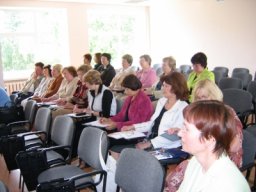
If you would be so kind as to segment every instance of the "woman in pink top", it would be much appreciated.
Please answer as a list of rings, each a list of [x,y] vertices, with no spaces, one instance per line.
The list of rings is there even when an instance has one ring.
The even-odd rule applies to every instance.
[[[151,68],[151,57],[148,55],[142,55],[140,58],[140,64],[142,68],[142,69],[137,72],[136,75],[141,82],[142,84],[142,88],[148,88],[152,87],[153,84],[156,83],[157,79],[157,76],[155,70]]]

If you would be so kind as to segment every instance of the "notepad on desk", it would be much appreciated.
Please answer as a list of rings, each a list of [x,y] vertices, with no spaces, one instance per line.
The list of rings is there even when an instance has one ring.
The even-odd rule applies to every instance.
[[[89,126],[87,125],[97,127],[104,128],[108,126],[108,124],[103,124],[99,122],[101,121],[97,120],[95,121],[89,122],[82,124],[87,126]]]
[[[160,135],[160,136],[172,141],[172,142],[180,140],[180,137],[176,134],[172,134],[164,133]]]
[[[144,133],[136,131],[123,131],[121,132],[115,132],[107,135],[110,137],[116,139],[121,139],[121,138],[129,140],[129,139],[140,138],[147,136]]]
[[[68,116],[74,118],[80,118],[85,117],[89,117],[92,115],[84,113],[83,114],[81,113],[71,113],[69,114],[65,114]]]

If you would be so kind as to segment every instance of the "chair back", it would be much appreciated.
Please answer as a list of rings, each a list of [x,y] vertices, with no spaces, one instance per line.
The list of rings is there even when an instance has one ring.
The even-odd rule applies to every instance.
[[[156,71],[157,69],[161,67],[161,64],[154,64],[152,68]]]
[[[232,77],[234,77],[232,76],[236,73],[249,73],[249,69],[245,68],[234,68],[232,72],[231,78]]]
[[[24,111],[25,119],[26,120],[28,120],[31,125],[33,124],[35,117],[37,109],[37,106],[36,101],[32,100],[29,100],[26,104]]]
[[[117,110],[116,114],[120,112],[122,107],[125,100],[125,98],[121,98],[123,97],[120,98],[116,98],[117,108],[116,106]]]
[[[215,82],[218,86],[220,80],[225,77],[227,77],[226,73],[220,70],[214,71],[215,70],[211,71],[214,73],[215,81]]]
[[[247,91],[250,92],[252,95],[255,102],[256,100],[256,81],[252,81],[248,84]]]
[[[71,146],[73,141],[74,133],[75,130],[74,123],[71,117],[65,116],[59,115],[61,116],[57,116],[54,121],[52,126],[51,139],[55,144],[60,145],[67,145]]]
[[[38,109],[37,113],[35,118],[34,127],[36,131],[43,131],[47,133],[48,134],[49,132],[51,120],[51,110],[48,108],[42,107]]]
[[[106,165],[105,163],[107,158],[108,148],[108,138],[106,132],[100,129],[93,127],[86,127],[82,132],[80,138],[78,146],[78,154],[79,158],[85,162],[87,164],[94,169],[99,170],[106,170]]]
[[[230,88],[234,88],[241,89],[243,88],[242,80],[237,78],[221,78],[218,84],[219,88],[222,90]]]
[[[243,171],[246,170],[247,167],[251,165],[252,167],[254,164],[255,157],[256,151],[256,137],[250,133],[250,132],[245,129],[243,129],[243,140],[242,144],[243,152],[243,161],[241,170]]]
[[[252,75],[248,73],[238,72],[236,73],[234,73],[232,77],[235,78],[241,79],[243,83],[243,89],[246,89],[248,85],[252,80]]]
[[[248,111],[250,111],[252,108],[252,95],[247,91],[239,89],[224,89],[223,91],[222,89],[223,95],[223,99],[224,103],[232,107],[236,112],[237,113],[242,113]]]
[[[220,67],[216,67],[212,70],[215,72],[219,72],[222,73],[224,77],[228,77],[228,75],[229,69],[226,67],[222,67],[218,66]]]
[[[8,188],[6,186],[3,182],[3,181],[0,180],[0,192],[9,192]]]
[[[240,119],[244,126],[246,126],[248,118],[249,115],[252,114],[253,105],[252,100],[252,95],[247,91],[240,89],[224,89],[223,91],[222,89],[223,95],[223,102],[228,105],[232,107],[235,111]]]
[[[179,71],[184,74],[188,74],[191,70],[191,65],[190,65],[182,64],[184,65],[180,65],[179,69],[181,69]]]
[[[116,183],[123,191],[128,192],[162,192],[163,190],[165,173],[163,168],[158,160],[154,156],[147,152],[142,150],[136,149],[131,149],[127,148],[122,151],[119,159],[116,166],[115,181]]]

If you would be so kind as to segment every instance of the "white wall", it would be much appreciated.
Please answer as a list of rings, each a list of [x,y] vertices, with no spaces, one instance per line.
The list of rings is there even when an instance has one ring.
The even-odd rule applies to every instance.
[[[206,53],[208,57],[208,64],[210,70],[215,66],[227,66],[231,70],[235,67],[244,67],[249,68],[253,76],[256,69],[256,24],[255,20],[256,16],[256,0],[225,0],[221,1],[213,0],[158,0],[153,2],[150,10],[151,28],[151,51],[154,61],[160,61],[164,56],[173,55],[177,60],[177,65],[186,64],[190,64],[190,59],[194,53],[201,51]]]

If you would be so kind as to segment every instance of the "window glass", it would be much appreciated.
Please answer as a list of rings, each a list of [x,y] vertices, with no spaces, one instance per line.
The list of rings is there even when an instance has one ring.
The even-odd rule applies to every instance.
[[[27,78],[34,68],[34,64],[40,61],[46,64],[50,64],[52,65],[58,63],[65,64],[69,60],[66,11],[65,9],[58,9],[16,8],[0,8],[0,48],[4,73],[4,80],[13,79]]]
[[[149,48],[148,31],[146,16],[147,16],[147,11],[145,7],[134,7],[106,6],[102,7],[98,6],[88,10],[88,18],[89,26],[88,30],[89,40],[89,47],[91,53],[102,52],[107,52],[111,54],[112,58],[111,64],[116,68],[121,68],[121,57],[125,54],[131,54],[134,59],[133,65],[139,66],[139,56],[149,52]]]

